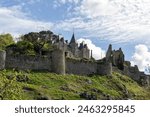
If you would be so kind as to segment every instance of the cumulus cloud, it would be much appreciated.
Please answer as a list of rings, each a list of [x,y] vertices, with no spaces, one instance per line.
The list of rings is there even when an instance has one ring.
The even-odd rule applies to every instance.
[[[104,57],[105,57],[105,51],[99,47],[98,48],[95,44],[94,45],[90,39],[88,39],[81,38],[77,40],[78,45],[79,44],[83,42],[88,45],[88,47],[91,51],[92,49],[93,55],[93,56],[96,60],[101,59]]]
[[[26,14],[21,11],[21,7],[19,6],[15,6],[11,7],[1,7],[0,10],[0,24],[1,28],[0,29],[0,33],[12,33],[13,35],[17,35],[26,33],[32,31],[36,31],[45,29],[45,30],[49,29],[54,25],[50,22],[44,22],[31,19],[29,19],[26,15]]]
[[[145,68],[150,65],[150,52],[147,46],[142,44],[138,44],[140,45],[135,46],[135,52],[133,56],[132,57],[132,64],[134,65],[138,65],[138,66],[141,71],[145,71]]]

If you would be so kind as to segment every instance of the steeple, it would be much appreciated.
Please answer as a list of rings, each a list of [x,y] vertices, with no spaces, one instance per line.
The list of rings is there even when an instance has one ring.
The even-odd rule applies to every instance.
[[[73,33],[70,43],[71,44],[72,43],[76,43],[75,37],[74,33]]]

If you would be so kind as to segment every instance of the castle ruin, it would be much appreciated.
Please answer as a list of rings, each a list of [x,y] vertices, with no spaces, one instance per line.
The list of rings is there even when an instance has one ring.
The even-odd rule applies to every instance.
[[[90,51],[88,47],[89,46],[83,43],[83,42],[78,45],[75,38],[75,35],[73,34],[70,42],[68,43],[67,39],[66,42],[63,37],[61,39],[59,36],[55,35],[51,35],[46,38],[50,38],[54,47],[54,50],[50,52],[45,56],[39,55],[13,55],[12,53],[12,49],[7,47],[6,51],[0,51],[0,69],[10,69],[31,70],[47,70],[47,71],[59,74],[66,74],[87,75],[95,74],[100,75],[112,75],[112,73],[116,68],[122,72],[123,74],[128,76],[137,81],[140,81],[142,78],[148,85],[149,83],[150,76],[146,75],[142,72],[140,72],[137,66],[132,67],[130,61],[125,61],[125,57],[123,52],[121,48],[118,50],[112,50],[112,45],[109,45],[108,49],[106,53],[106,57],[100,60],[93,60],[92,57],[92,51],[90,56]]]

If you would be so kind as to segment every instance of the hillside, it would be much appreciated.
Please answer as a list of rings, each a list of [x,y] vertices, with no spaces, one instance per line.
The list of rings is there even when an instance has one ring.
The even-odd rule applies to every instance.
[[[87,77],[88,76],[67,75],[59,75],[47,72],[20,71],[10,70],[2,70],[4,71],[0,71],[0,95],[1,99],[8,100],[21,100],[52,99],[59,100],[63,99],[67,100],[98,99],[150,99],[150,89],[139,86],[137,83],[130,78],[121,74],[117,73],[113,73],[113,75],[111,76],[97,76],[95,75]]]

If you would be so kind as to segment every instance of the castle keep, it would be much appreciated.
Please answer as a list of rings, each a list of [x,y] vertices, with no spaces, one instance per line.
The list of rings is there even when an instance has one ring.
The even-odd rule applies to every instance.
[[[38,55],[16,55],[12,54],[12,49],[7,47],[6,51],[0,51],[0,69],[14,69],[12,68],[23,70],[45,70],[59,74],[67,74],[88,75],[94,74],[103,75],[111,75],[113,71],[117,70],[137,81],[138,81],[142,78],[148,85],[150,76],[144,74],[144,73],[139,71],[138,67],[136,66],[133,67],[129,61],[125,61],[124,58],[125,58],[123,52],[121,48],[118,50],[112,50],[112,45],[109,45],[108,49],[106,53],[106,57],[100,60],[93,60],[92,55],[92,51],[91,53],[87,45],[83,43],[85,42],[83,42],[78,45],[75,38],[75,35],[73,34],[71,39],[69,43],[62,37],[60,38],[59,36],[55,35],[50,35],[46,37],[50,39],[51,40],[54,47],[53,51],[49,52],[46,56]]]

